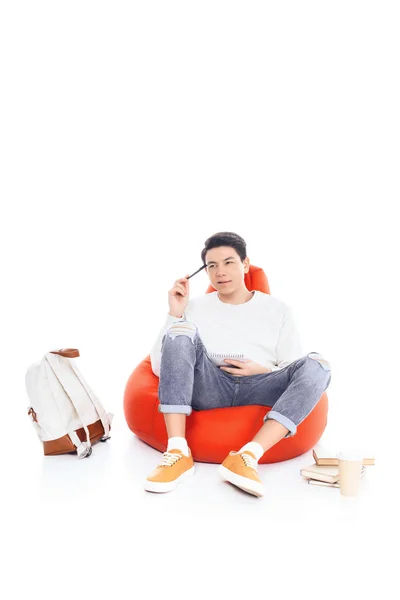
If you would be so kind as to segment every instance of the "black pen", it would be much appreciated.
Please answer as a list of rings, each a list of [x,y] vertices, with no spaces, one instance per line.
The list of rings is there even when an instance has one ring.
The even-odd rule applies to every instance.
[[[189,279],[199,272],[205,268],[206,268],[206,265],[203,265],[202,267],[188,277],[186,278]]]

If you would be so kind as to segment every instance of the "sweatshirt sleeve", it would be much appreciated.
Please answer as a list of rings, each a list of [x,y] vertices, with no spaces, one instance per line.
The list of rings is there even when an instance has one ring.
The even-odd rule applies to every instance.
[[[165,334],[168,329],[173,323],[185,320],[185,314],[183,317],[179,318],[173,316],[168,313],[165,323],[160,331],[156,341],[154,344],[150,354],[151,366],[154,374],[159,377],[160,375],[161,353],[162,341]]]
[[[299,333],[294,319],[292,309],[287,307],[282,323],[276,350],[277,364],[277,368],[280,369],[303,356],[303,351]]]

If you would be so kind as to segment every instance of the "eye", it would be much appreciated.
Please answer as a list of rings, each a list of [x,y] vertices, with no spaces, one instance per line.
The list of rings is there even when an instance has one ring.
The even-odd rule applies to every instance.
[[[226,264],[231,264],[234,262],[232,261],[227,261]]]

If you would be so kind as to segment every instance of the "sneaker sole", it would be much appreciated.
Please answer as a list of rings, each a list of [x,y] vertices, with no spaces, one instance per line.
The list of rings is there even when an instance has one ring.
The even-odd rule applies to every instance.
[[[195,471],[195,466],[189,469],[183,473],[176,479],[172,481],[168,482],[157,482],[146,480],[144,489],[149,492],[162,493],[168,492],[173,490],[181,483],[193,476]]]
[[[245,491],[249,493],[258,497],[264,497],[265,489],[263,484],[257,482],[242,476],[236,474],[228,469],[222,465],[219,466],[219,471],[223,479]]]

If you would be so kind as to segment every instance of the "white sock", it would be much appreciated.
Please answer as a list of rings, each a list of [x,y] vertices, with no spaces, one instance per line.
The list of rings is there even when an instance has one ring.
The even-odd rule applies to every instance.
[[[172,437],[168,439],[168,443],[167,450],[168,451],[175,449],[180,451],[187,456],[189,456],[189,451],[187,442],[185,438],[183,437]]]
[[[241,448],[238,452],[241,453],[247,451],[251,452],[256,458],[257,462],[260,460],[264,453],[264,449],[263,448],[259,443],[253,442],[249,442]]]

